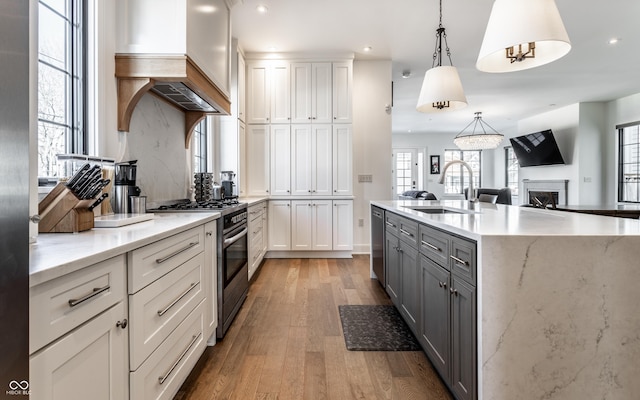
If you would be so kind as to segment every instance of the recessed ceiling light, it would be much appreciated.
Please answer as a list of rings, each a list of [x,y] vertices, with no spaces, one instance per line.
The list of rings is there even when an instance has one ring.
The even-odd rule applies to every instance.
[[[410,77],[411,76],[411,72],[407,70],[406,70],[402,72],[402,78],[406,78],[405,79]]]
[[[613,45],[618,43],[621,39],[619,38],[611,38],[608,42],[608,44]]]
[[[261,14],[266,14],[268,11],[268,7],[266,6],[267,5],[261,4],[256,7],[257,12]]]
[[[371,46],[368,46],[364,47],[363,51],[366,52],[368,52],[372,51],[372,47]]]

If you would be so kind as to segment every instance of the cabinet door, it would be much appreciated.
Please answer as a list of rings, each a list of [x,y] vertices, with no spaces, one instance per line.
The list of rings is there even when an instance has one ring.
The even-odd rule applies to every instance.
[[[263,258],[268,248],[268,234],[269,230],[268,217],[268,209],[267,202],[264,202],[262,206],[263,207],[262,218],[263,233],[262,238],[262,245],[261,249],[262,249],[260,258]]]
[[[313,143],[312,148],[311,159],[312,195],[319,195],[326,196],[331,195],[332,191],[332,129],[331,125],[315,124],[312,127],[313,133],[312,137]]]
[[[290,125],[272,125],[271,128],[271,180],[270,191],[271,195],[291,195],[291,177],[290,172],[291,168],[290,161]]]
[[[217,221],[212,221],[205,224],[204,229],[205,229],[204,272],[205,304],[204,312],[205,322],[205,338],[210,338],[216,331],[218,319],[217,316],[217,258],[216,235]],[[214,335],[210,344],[214,345],[216,340]]]
[[[353,180],[352,171],[352,126],[346,125],[333,125],[333,139],[332,143],[333,151],[333,181],[334,195],[352,195],[352,189]]]
[[[401,283],[401,304],[400,311],[408,325],[416,335],[417,334],[419,306],[420,293],[419,292],[419,253],[417,249],[400,240],[399,244],[400,250],[400,269],[402,282]]]
[[[268,62],[257,62],[247,64],[247,86],[246,90],[247,108],[247,118],[246,122],[250,124],[265,124],[270,123],[271,113],[271,98],[270,71]]]
[[[312,81],[311,64],[307,63],[292,63],[291,66],[291,123],[311,123],[312,113]]]
[[[337,251],[353,249],[353,200],[333,200],[333,250]]]
[[[272,250],[291,250],[291,201],[282,200],[276,201],[271,201],[269,201],[269,249]]]
[[[421,302],[422,306],[419,331],[419,340],[433,364],[445,381],[449,382],[450,348],[449,344],[450,330],[450,276],[449,272],[428,258],[421,256],[420,261],[421,274],[420,279]]]
[[[475,400],[477,391],[477,356],[476,333],[476,290],[474,286],[454,276],[452,280],[452,309],[451,313],[452,323],[452,332],[451,363],[452,369],[451,386],[456,398],[462,400]]]
[[[352,123],[352,62],[335,62],[333,66],[333,123]]]
[[[400,306],[401,275],[400,274],[399,247],[399,239],[387,229],[385,237],[385,262],[387,269],[387,275],[386,290],[394,304],[398,307]]]
[[[247,157],[246,144],[247,146],[245,125],[242,121],[238,121],[238,135],[239,157],[237,177],[238,185],[239,197],[245,197],[247,194]]]
[[[332,200],[314,200],[312,204],[312,223],[311,225],[313,230],[312,234],[313,242],[312,250],[331,250],[333,245],[332,238],[333,225],[332,212]]]
[[[313,245],[312,236],[312,205],[311,200],[300,200],[298,201],[291,201],[291,212],[292,250],[311,250]]]
[[[270,154],[270,125],[249,125],[247,132],[247,190],[249,196],[264,196],[269,194],[269,170]]]
[[[30,359],[30,372],[31,400],[84,400],[88,399],[103,400],[129,399],[127,342],[128,328],[121,328],[127,317],[124,304],[121,302],[114,306],[34,355]]]
[[[313,123],[332,123],[332,116],[333,112],[332,107],[332,63],[314,63],[312,66],[312,76],[311,107],[312,111],[311,116]]]
[[[291,175],[292,189],[291,193],[294,195],[310,195],[312,192],[312,149],[313,145],[311,124],[303,125],[292,125],[291,142]]]
[[[277,62],[272,65],[271,76],[272,93],[271,104],[271,123],[290,123],[290,79],[289,62]]]
[[[245,105],[246,91],[246,67],[244,58],[239,51],[237,54],[238,59],[237,72],[238,108],[238,120],[245,122],[246,120],[246,109]]]

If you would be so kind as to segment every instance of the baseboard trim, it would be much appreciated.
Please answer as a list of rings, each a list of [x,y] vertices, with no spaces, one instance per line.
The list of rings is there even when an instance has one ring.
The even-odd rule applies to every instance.
[[[352,258],[352,251],[269,251],[265,254],[265,258],[282,258],[286,259],[297,258]]]

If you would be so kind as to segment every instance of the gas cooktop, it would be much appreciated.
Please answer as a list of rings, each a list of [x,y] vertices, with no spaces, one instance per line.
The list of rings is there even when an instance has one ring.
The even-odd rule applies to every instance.
[[[157,213],[170,212],[206,212],[219,211],[225,214],[234,210],[245,208],[247,207],[246,203],[240,203],[236,197],[231,198],[226,198],[222,200],[198,201],[182,200],[152,209],[147,209],[147,212]]]

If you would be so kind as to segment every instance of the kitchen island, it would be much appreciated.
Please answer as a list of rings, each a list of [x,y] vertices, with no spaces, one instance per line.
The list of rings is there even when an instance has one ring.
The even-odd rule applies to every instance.
[[[530,208],[461,201],[372,201],[371,204],[430,229],[475,242],[477,251],[475,314],[477,385],[477,399],[629,399],[638,397],[640,382],[636,376],[640,368],[640,313],[636,310],[640,300],[640,222],[634,220]],[[476,398],[475,392],[468,398]]]

